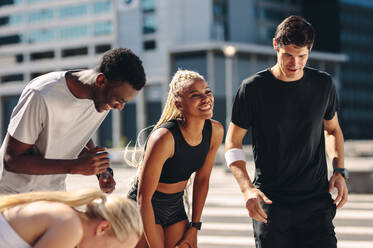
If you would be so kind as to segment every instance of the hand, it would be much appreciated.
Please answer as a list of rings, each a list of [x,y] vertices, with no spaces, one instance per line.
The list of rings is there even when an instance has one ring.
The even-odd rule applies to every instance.
[[[108,158],[109,154],[104,147],[94,147],[96,148],[90,150],[83,153],[75,160],[70,172],[71,174],[94,175],[103,173],[110,164],[110,159]]]
[[[348,199],[348,190],[345,179],[340,173],[334,173],[330,179],[329,182],[329,192],[332,192],[334,187],[337,188],[338,194],[336,198],[333,203],[336,204],[337,204],[337,208],[341,208],[347,201]]]
[[[101,173],[99,178],[99,182],[100,188],[103,192],[108,193],[112,193],[115,189],[116,183],[112,175],[107,171]]]
[[[263,201],[267,204],[272,204],[272,201],[263,194],[259,189],[255,188],[250,188],[246,197],[246,207],[249,213],[249,216],[255,220],[267,223],[267,219],[268,217],[266,213],[264,211],[260,204],[261,201]]]
[[[89,150],[87,146],[85,146],[79,154],[78,157],[82,157],[81,156],[86,154],[89,153],[90,150]]]
[[[198,230],[197,229],[193,227],[189,227],[184,234],[183,238],[179,241],[175,248],[197,248],[197,234]]]

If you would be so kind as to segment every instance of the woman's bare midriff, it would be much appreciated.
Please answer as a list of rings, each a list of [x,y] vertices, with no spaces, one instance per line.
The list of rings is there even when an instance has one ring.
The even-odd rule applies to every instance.
[[[175,183],[163,183],[159,182],[156,190],[163,193],[170,194],[176,193],[180,192],[184,190],[187,184],[188,180],[184,180],[186,181],[183,181]]]

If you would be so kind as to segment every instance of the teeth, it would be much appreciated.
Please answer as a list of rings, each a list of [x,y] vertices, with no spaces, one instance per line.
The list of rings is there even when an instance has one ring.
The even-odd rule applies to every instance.
[[[199,109],[204,110],[208,110],[212,107],[210,105],[202,108]]]

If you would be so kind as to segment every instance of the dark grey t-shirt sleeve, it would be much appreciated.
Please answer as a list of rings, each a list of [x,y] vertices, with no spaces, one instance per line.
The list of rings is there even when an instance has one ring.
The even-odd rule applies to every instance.
[[[328,96],[327,106],[326,111],[324,115],[324,119],[327,120],[331,120],[334,116],[335,114],[338,110],[339,109],[338,98],[335,86],[331,79],[330,80],[331,85],[330,90]]]
[[[232,115],[232,122],[236,125],[242,128],[247,129],[252,125],[253,117],[253,104],[251,103],[253,99],[249,96],[248,88],[248,84],[244,82],[241,85],[237,92],[233,106]]]

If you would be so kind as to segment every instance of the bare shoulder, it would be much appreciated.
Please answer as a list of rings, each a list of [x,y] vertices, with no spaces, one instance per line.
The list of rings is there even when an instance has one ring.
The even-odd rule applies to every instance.
[[[79,243],[83,236],[83,228],[80,216],[77,211],[62,203],[43,201],[28,204],[28,211],[33,212],[34,216],[33,225],[43,223],[43,229],[39,229],[38,233],[34,233],[33,237],[39,237],[33,247],[54,247],[58,248],[67,247],[75,247]],[[34,243],[35,241],[29,242]]]
[[[213,119],[211,119],[212,127],[214,129],[221,132],[224,132],[224,128],[222,124],[218,121]]]
[[[172,156],[174,152],[174,139],[172,134],[168,129],[164,128],[159,128],[153,132],[149,138],[146,149],[145,153],[145,157],[152,156],[152,157],[156,157],[157,160],[163,158],[167,158]]]
[[[159,128],[153,132],[149,138],[148,145],[154,146],[155,145],[163,145],[167,146],[174,143],[174,139],[172,133],[166,128]]]
[[[212,127],[212,140],[214,144],[219,146],[222,142],[222,141],[224,134],[224,128],[222,124],[219,121],[211,119]]]
[[[69,206],[63,203],[56,202],[40,201],[41,202],[36,202],[29,205],[30,211],[36,211],[35,216],[38,220],[43,219],[47,224],[48,229],[54,227],[52,226],[57,225],[65,229],[65,230],[73,235],[77,235],[81,234],[82,224],[78,212]]]

